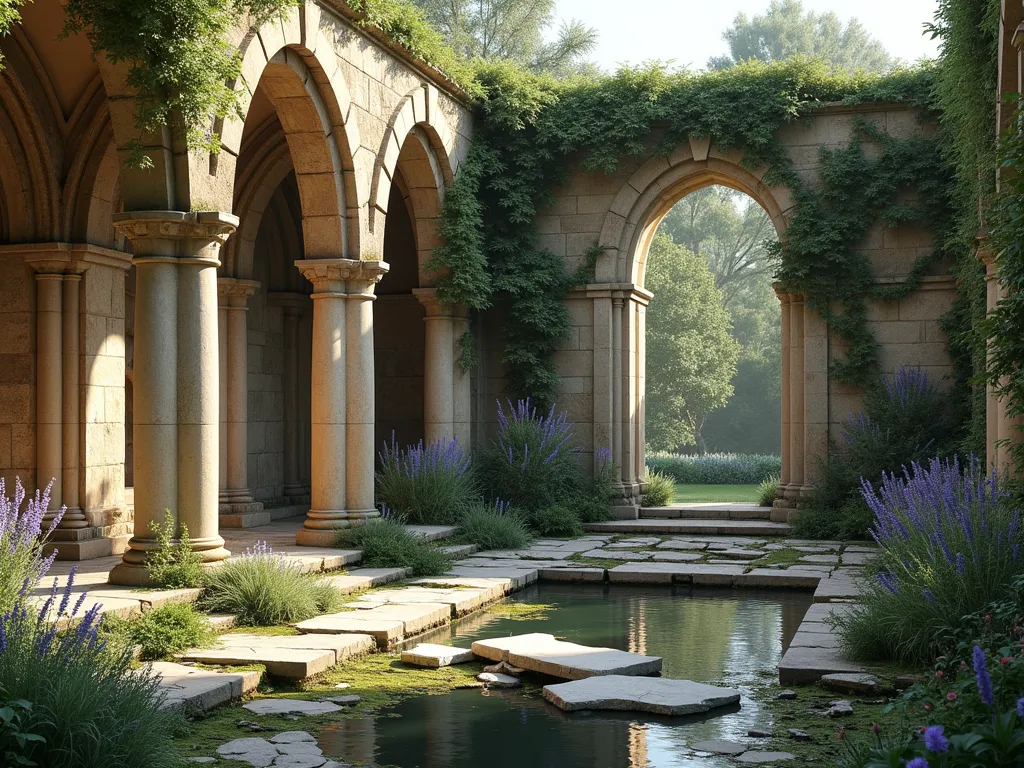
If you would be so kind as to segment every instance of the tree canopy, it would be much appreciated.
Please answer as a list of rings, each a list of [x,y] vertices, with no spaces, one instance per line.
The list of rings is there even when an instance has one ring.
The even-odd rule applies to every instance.
[[[881,73],[892,70],[895,62],[882,44],[870,36],[857,19],[852,17],[846,25],[834,12],[820,13],[804,10],[801,0],[772,0],[767,12],[749,17],[741,12],[735,18],[732,26],[722,34],[731,49],[729,54],[709,59],[709,69],[725,69],[741,61],[753,59],[769,63],[800,55],[819,58],[836,67],[851,73],[858,71]]]
[[[645,284],[654,295],[647,316],[647,410],[646,433],[648,446],[654,450],[673,450],[684,445],[695,445],[703,452],[705,448],[701,430],[710,411],[725,405],[733,391],[730,383],[736,370],[740,346],[730,335],[730,317],[722,302],[722,296],[704,259],[660,233],[653,239],[648,258]]]
[[[469,59],[478,58],[488,60],[500,59],[514,61],[536,72],[551,72],[557,75],[574,73],[589,68],[584,58],[597,44],[597,31],[576,20],[562,21],[555,41],[545,43],[544,32],[555,24],[556,0],[413,0],[423,11],[428,21],[441,32],[459,55]]]

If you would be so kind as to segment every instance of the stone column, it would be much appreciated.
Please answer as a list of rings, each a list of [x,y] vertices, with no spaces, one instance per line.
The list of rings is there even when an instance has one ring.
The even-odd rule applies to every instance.
[[[804,354],[804,299],[802,295],[792,294],[790,298],[789,327],[790,331],[789,368],[790,422],[790,483],[786,491],[787,498],[799,498],[804,482]]]
[[[284,346],[284,402],[285,410],[284,433],[284,449],[285,456],[283,494],[298,503],[306,498],[306,490],[300,475],[304,450],[303,443],[302,408],[305,398],[299,385],[300,373],[303,363],[300,339],[300,326],[310,300],[304,293],[276,292],[268,296],[269,305],[282,307]]]
[[[80,489],[80,449],[81,441],[80,418],[80,349],[81,331],[80,327],[82,275],[78,273],[64,274],[63,287],[63,323],[62,327],[63,355],[62,371],[63,375],[63,445],[62,449],[63,467],[62,478],[63,502],[67,509],[60,524],[62,529],[83,529],[89,527],[81,506]]]
[[[790,372],[790,336],[791,332],[790,317],[790,295],[782,291],[779,285],[775,283],[773,287],[781,303],[781,338],[782,342],[781,363],[781,443],[782,465],[780,480],[780,491],[784,494],[791,484],[791,412],[790,389],[791,385]]]
[[[49,510],[43,520],[50,521],[63,504],[63,446],[64,442],[63,407],[64,384],[63,379],[63,308],[62,289],[64,264],[41,261],[30,262],[36,271],[37,290],[36,331],[36,485],[42,488],[52,481]]]
[[[613,368],[612,379],[612,424],[613,428],[612,459],[618,469],[620,484],[624,482],[629,470],[624,461],[624,444],[625,438],[623,426],[623,379],[627,374],[623,356],[623,324],[622,320],[624,301],[621,295],[613,294],[611,299],[612,309],[612,364]]]
[[[220,443],[224,476],[220,485],[219,499],[220,525],[227,527],[250,527],[270,523],[270,515],[264,512],[262,503],[255,501],[248,486],[248,350],[247,323],[248,299],[259,289],[259,282],[223,277],[217,280],[220,315],[225,320],[225,327],[220,330],[224,357],[221,361],[222,380],[220,384],[221,400],[220,413],[223,429],[223,438]]]
[[[1009,451],[1012,444],[1021,441],[1020,418],[1011,416],[1008,412],[1006,398],[999,395],[995,386],[989,384],[986,393],[986,452],[988,465],[1001,473],[1012,474],[1013,468]],[[998,282],[998,266],[995,260],[995,255],[985,242],[979,239],[978,259],[985,265],[986,307],[988,313],[994,311],[1000,301],[1005,295]]]
[[[471,372],[461,365],[462,354],[472,354],[472,350],[463,350],[462,341],[470,326],[469,311],[463,307],[455,307],[454,311],[453,324],[453,343],[454,351],[453,382],[454,415],[453,434],[460,444],[467,448],[471,446],[473,421],[472,414],[472,387]]]
[[[224,490],[228,488],[227,472],[228,456],[227,444],[228,438],[227,415],[225,405],[228,399],[228,314],[226,305],[221,301],[218,313],[219,383],[219,397],[221,406],[219,410],[219,427],[220,431],[219,444],[220,448],[219,465],[219,487],[221,491],[221,503],[224,503]],[[220,299],[220,289],[218,285],[218,295]]]
[[[112,584],[147,584],[146,558],[157,545],[151,526],[169,516],[179,532],[186,526],[194,548],[206,564],[216,563],[230,556],[219,533],[218,506],[219,452],[219,405],[217,268],[220,248],[237,226],[238,218],[221,212],[138,211],[115,215],[114,227],[132,242],[136,267],[134,429],[135,531],[121,562],[110,574]]]
[[[297,544],[311,546],[331,546],[336,538],[336,531],[376,515],[373,506],[373,439],[374,415],[372,311],[373,288],[389,267],[385,262],[342,259],[319,259],[296,261],[296,266],[313,285],[313,334],[311,372],[311,507],[303,528],[296,535]]]
[[[610,292],[597,289],[591,290],[587,289],[592,301],[594,370],[593,371],[594,408],[593,423],[593,446],[595,453],[604,449],[608,450],[614,459],[615,451],[613,403],[613,380],[616,375],[613,360],[613,347],[612,302]]]
[[[413,289],[414,294],[425,309],[424,410],[424,436],[427,443],[437,440],[451,440],[455,435],[455,420],[457,397],[455,391],[458,337],[456,333],[457,315],[457,309],[437,300],[435,287]]]

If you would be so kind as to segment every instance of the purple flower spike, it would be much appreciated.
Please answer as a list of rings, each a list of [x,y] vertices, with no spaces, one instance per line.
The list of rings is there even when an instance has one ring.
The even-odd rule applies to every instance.
[[[973,653],[973,666],[980,697],[987,706],[992,707],[994,698],[993,687],[991,678],[987,668],[987,663],[984,651],[979,646],[974,646]]]
[[[930,752],[942,754],[948,752],[950,744],[948,739],[944,735],[944,727],[940,725],[936,725],[926,728],[924,735],[924,741],[926,748]]]
[[[921,757],[917,757],[912,759],[905,764],[906,768],[929,768],[928,762],[925,758]]]

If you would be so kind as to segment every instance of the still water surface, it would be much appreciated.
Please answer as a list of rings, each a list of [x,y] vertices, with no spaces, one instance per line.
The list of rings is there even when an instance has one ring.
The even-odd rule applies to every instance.
[[[687,745],[710,738],[743,739],[750,728],[771,728],[770,715],[750,696],[753,688],[776,679],[776,666],[812,600],[808,592],[720,590],[681,587],[643,587],[539,584],[515,595],[509,601],[554,606],[543,619],[513,620],[482,612],[417,640],[468,647],[474,640],[543,631],[581,644],[610,647],[664,657],[663,676],[730,686],[743,692],[741,706],[711,717],[671,718],[605,713],[564,713],[543,701],[538,692],[464,690],[446,694],[411,698],[371,718],[343,720],[322,732],[320,742],[325,754],[341,761],[404,768],[716,768],[735,764],[725,759],[696,756]]]

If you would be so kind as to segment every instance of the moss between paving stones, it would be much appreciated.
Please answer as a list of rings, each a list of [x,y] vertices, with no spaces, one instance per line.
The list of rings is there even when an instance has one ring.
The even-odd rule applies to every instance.
[[[793,549],[784,549],[782,550],[770,550],[766,556],[753,561],[749,561],[753,567],[760,568],[768,566],[784,566],[788,568],[789,566],[799,564],[799,558],[805,554]]]
[[[523,621],[538,620],[546,620],[549,613],[557,609],[556,605],[504,601],[487,609],[487,614],[500,618]]]

